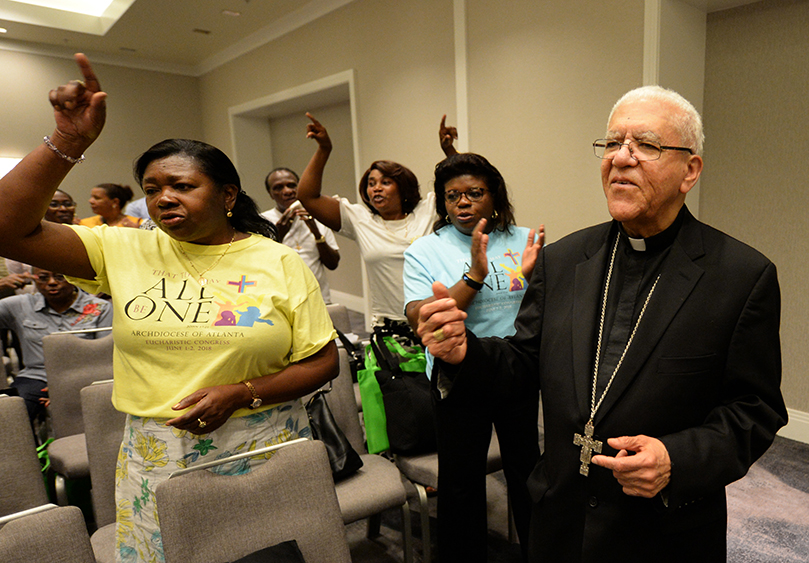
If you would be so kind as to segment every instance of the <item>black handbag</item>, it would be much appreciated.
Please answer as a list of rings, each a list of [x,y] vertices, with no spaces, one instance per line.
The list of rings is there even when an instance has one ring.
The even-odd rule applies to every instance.
[[[424,371],[410,371],[401,369],[399,357],[391,353],[382,335],[375,332],[371,339],[371,346],[380,369],[375,373],[382,395],[384,405],[388,440],[392,452],[407,455],[421,453],[433,452],[437,450],[436,428],[432,405],[430,382]],[[408,359],[403,357],[403,362],[410,363]]]
[[[344,333],[335,327],[335,330],[342,344],[348,355],[353,382],[357,383],[357,372],[364,368],[364,360],[362,348],[356,345],[349,340]]]
[[[305,406],[314,438],[323,442],[327,451],[332,472],[335,482],[350,476],[362,467],[363,462],[358,453],[353,448],[343,432],[337,424],[325,398],[325,394],[331,391],[331,385],[327,390],[323,389],[317,391],[307,402]]]

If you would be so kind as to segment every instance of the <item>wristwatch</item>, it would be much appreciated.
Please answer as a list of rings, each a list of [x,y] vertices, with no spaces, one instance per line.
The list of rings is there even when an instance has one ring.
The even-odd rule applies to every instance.
[[[251,404],[247,406],[250,409],[256,409],[262,405],[262,400],[251,383],[245,379],[242,383],[247,386],[253,398]]]
[[[463,281],[472,289],[476,291],[480,291],[484,285],[483,283],[472,278],[468,274],[468,272],[465,272],[462,277]]]

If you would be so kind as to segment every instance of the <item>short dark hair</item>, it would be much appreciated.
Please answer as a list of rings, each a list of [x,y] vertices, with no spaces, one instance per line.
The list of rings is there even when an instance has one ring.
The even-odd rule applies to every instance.
[[[411,213],[421,199],[418,181],[414,173],[409,169],[403,165],[390,161],[380,160],[372,163],[361,179],[359,186],[360,196],[362,200],[374,215],[379,213],[371,204],[367,191],[369,174],[374,170],[378,170],[383,176],[390,178],[396,182],[401,200],[402,213]]]
[[[232,226],[239,231],[256,233],[277,241],[277,231],[274,224],[261,216],[255,203],[241,188],[241,182],[236,168],[224,152],[213,146],[200,141],[185,139],[168,139],[154,145],[137,158],[133,166],[133,174],[141,187],[146,168],[153,161],[176,155],[184,156],[196,162],[200,171],[205,175],[220,189],[227,185],[235,185],[239,190],[232,212],[232,216],[229,220]]]
[[[270,171],[265,178],[265,187],[268,191],[270,189],[269,178],[271,175],[277,172],[287,172],[293,175],[296,181],[296,182],[300,182],[300,178],[296,172],[288,168],[284,167],[277,167]]]
[[[121,208],[124,208],[129,201],[133,198],[134,194],[131,187],[112,183],[103,183],[95,186],[95,187],[103,189],[108,198],[113,199],[117,199]]]
[[[516,225],[512,206],[509,200],[505,182],[501,174],[487,159],[480,155],[472,153],[458,153],[439,162],[435,168],[434,188],[436,197],[436,211],[439,217],[432,227],[434,231],[451,224],[447,219],[447,212],[445,198],[445,185],[451,180],[459,176],[468,175],[482,179],[492,196],[496,218],[492,219],[492,230],[510,231],[510,225]]]

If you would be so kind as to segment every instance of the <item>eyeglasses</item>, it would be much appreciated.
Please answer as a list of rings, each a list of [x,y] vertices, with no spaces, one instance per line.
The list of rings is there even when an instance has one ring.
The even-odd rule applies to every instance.
[[[54,209],[62,208],[71,209],[76,207],[75,202],[71,201],[62,201],[52,200],[49,204],[49,208]]]
[[[45,283],[49,282],[52,277],[56,282],[61,282],[65,281],[65,277],[61,274],[43,273],[39,273],[36,277],[38,281]]]
[[[648,141],[642,141],[632,140],[622,143],[616,140],[604,139],[597,139],[593,144],[594,153],[596,157],[603,159],[612,159],[616,156],[623,146],[627,146],[631,156],[637,161],[654,161],[660,158],[664,150],[675,150],[688,152],[690,154],[694,154],[693,150],[687,147],[667,146]]]
[[[472,188],[465,192],[460,192],[453,190],[445,192],[444,198],[447,203],[457,204],[464,196],[471,203],[480,202],[488,190],[477,188]]]

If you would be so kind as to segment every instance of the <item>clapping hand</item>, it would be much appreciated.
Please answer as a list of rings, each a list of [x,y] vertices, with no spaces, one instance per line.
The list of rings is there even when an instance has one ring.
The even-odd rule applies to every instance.
[[[82,54],[76,54],[75,58],[83,77],[83,81],[75,80],[50,91],[49,100],[53,107],[56,124],[56,130],[52,139],[63,151],[72,156],[79,156],[98,136],[103,128],[106,117],[106,102],[107,94],[102,91],[99,83],[86,56]]]
[[[522,272],[527,281],[530,281],[531,275],[533,271],[539,252],[543,248],[545,239],[545,228],[543,223],[538,229],[531,229],[529,233],[527,243],[523,252],[523,256],[521,266]]]

